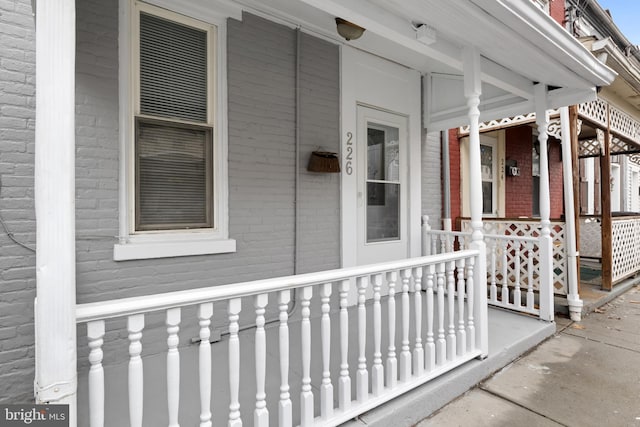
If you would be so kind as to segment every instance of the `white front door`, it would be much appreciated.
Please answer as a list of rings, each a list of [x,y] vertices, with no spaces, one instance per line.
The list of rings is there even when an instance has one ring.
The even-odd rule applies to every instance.
[[[348,267],[389,261],[421,255],[420,215],[422,202],[421,175],[422,158],[421,123],[421,78],[418,72],[348,46],[343,46],[341,61],[341,125],[342,129],[341,166],[342,267]],[[356,288],[352,285],[349,296],[350,304],[356,301]]]
[[[361,265],[406,258],[408,254],[407,207],[407,116],[361,105],[357,105],[357,144],[356,148],[357,204],[357,264]]]

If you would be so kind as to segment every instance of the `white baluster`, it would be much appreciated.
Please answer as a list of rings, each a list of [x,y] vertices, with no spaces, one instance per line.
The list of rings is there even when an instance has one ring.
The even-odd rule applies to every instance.
[[[434,292],[433,292],[435,276],[435,265],[431,264],[428,267],[426,282],[426,301],[427,333],[425,359],[425,368],[428,372],[435,369],[436,361],[436,348],[434,338]]]
[[[415,344],[413,354],[413,371],[415,376],[421,376],[424,372],[424,364],[425,360],[424,351],[422,343],[422,294],[421,290],[423,271],[423,267],[413,268],[414,288],[415,328]]]
[[[200,418],[200,427],[212,427],[212,415],[210,407],[211,401],[211,357],[210,328],[211,319],[213,312],[213,303],[203,303],[198,306],[197,313],[200,328],[199,333],[200,342],[199,347],[199,376],[201,413]]]
[[[254,297],[254,305],[256,317],[255,348],[256,389],[256,401],[254,413],[254,427],[268,427],[269,421],[269,414],[266,405],[265,379],[266,373],[266,336],[264,327],[265,323],[265,316],[264,318],[265,308],[268,303],[268,294],[259,294]]]
[[[496,277],[496,273],[497,267],[496,262],[497,240],[492,240],[490,248],[491,253],[490,256],[490,278],[491,276],[490,283],[490,300],[493,302],[497,302],[497,294]]]
[[[438,337],[436,343],[436,364],[440,365],[444,363],[446,358],[446,345],[444,324],[445,312],[445,295],[444,297],[445,289],[444,287],[445,283],[445,263],[439,263],[437,267],[437,301],[438,323]]]
[[[281,384],[280,389],[279,412],[279,427],[292,427],[292,403],[290,398],[288,378],[289,368],[289,340],[288,317],[288,305],[290,301],[290,290],[284,290],[279,292],[278,297],[280,326],[279,327],[279,346],[280,366]]]
[[[465,289],[464,266],[465,264],[464,259],[456,260],[457,274],[457,290],[458,312],[457,350],[457,353],[460,357],[466,353],[466,329],[464,313],[465,313]]]
[[[502,240],[502,245],[502,291],[501,293],[502,305],[506,306],[510,303],[508,283],[508,263],[509,265],[508,256],[508,244],[506,240]]]
[[[437,242],[439,238],[436,234],[431,241],[431,255],[434,255],[438,253],[437,250]]]
[[[515,307],[519,309],[521,306],[521,285],[520,280],[521,269],[520,248],[520,244],[518,241],[514,241],[515,248],[514,273],[515,279],[514,302]]]
[[[102,364],[103,356],[102,348],[105,331],[105,320],[91,321],[87,325],[87,329],[88,345],[90,349],[89,360],[91,366],[88,374],[89,388],[89,405],[90,427],[104,427],[104,372]]]
[[[348,296],[350,285],[349,280],[343,280],[340,284],[339,294],[340,298],[340,352],[341,356],[339,386],[338,388],[339,402],[339,408],[344,411],[350,408],[351,404],[351,380],[349,375],[348,352],[348,332],[349,328],[348,311]]]
[[[456,354],[456,339],[455,314],[455,276],[454,278],[455,261],[451,261],[446,264],[447,289],[448,317],[448,328],[446,340],[446,346],[447,360],[454,361]]]
[[[388,328],[389,338],[388,351],[386,365],[386,383],[388,388],[392,388],[396,386],[397,382],[397,371],[398,367],[396,354],[395,339],[396,316],[395,289],[397,278],[397,273],[394,271],[386,274],[388,289]]]
[[[440,236],[440,253],[446,253],[447,245],[446,246],[447,240],[447,236],[441,235]]]
[[[134,427],[141,427],[143,416],[143,364],[141,356],[142,346],[141,341],[144,324],[144,314],[130,315],[127,320],[128,337],[130,342],[129,349],[130,358],[128,368],[129,407],[130,426]]]
[[[358,297],[358,345],[359,349],[358,368],[356,375],[356,399],[361,403],[366,401],[368,397],[368,373],[366,363],[366,309],[365,305],[366,299],[366,292],[368,285],[368,277],[357,277]]]
[[[178,419],[179,405],[180,371],[180,358],[178,349],[179,339],[178,334],[181,317],[181,308],[173,308],[166,311],[166,323],[168,336],[167,341],[168,350],[167,355],[167,399],[168,407],[169,427],[179,427]]]
[[[312,286],[302,287],[301,298],[301,313],[302,317],[301,328],[302,378],[302,387],[300,400],[301,410],[301,427],[312,426],[314,415],[314,398],[311,385],[310,369],[311,365],[311,335],[310,312],[310,302],[312,295]]]
[[[400,368],[400,381],[407,381],[411,376],[411,358],[409,334],[410,320],[410,299],[409,294],[411,273],[411,269],[401,270],[402,288],[402,345],[400,355],[400,360],[399,364]]]
[[[533,273],[534,263],[533,265],[534,257],[534,247],[533,242],[527,242],[527,271],[528,275],[527,286],[527,292],[526,303],[527,309],[532,310],[534,309],[534,294],[533,290],[534,286],[533,279]]]
[[[320,286],[321,304],[321,309],[322,313],[321,324],[322,358],[323,367],[321,391],[321,416],[324,421],[333,415],[333,387],[331,382],[330,361],[330,344],[331,340],[330,307],[329,303],[332,290],[332,283],[327,283]]]
[[[467,322],[467,348],[471,351],[476,348],[476,338],[474,318],[474,267],[475,259],[469,257],[467,267],[467,311],[468,315]]]
[[[384,370],[382,362],[381,344],[382,332],[382,325],[381,302],[380,304],[381,296],[380,291],[382,283],[382,275],[378,274],[372,276],[373,286],[373,296],[374,300],[373,309],[373,322],[374,344],[373,364],[371,373],[372,381],[372,394],[375,396],[382,394],[384,386]]]
[[[454,236],[448,235],[446,237],[446,251],[448,252],[452,252],[453,250],[453,242],[455,238]]]
[[[241,298],[235,298],[228,301],[229,337],[228,347],[229,357],[229,374],[230,396],[229,414],[228,427],[241,427],[242,423],[240,411],[239,394],[240,370],[240,353],[238,332],[239,328],[238,320],[241,309]]]

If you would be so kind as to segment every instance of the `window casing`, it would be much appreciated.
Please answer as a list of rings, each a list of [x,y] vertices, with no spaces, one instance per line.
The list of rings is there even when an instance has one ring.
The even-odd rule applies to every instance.
[[[120,232],[119,241],[114,247],[114,260],[124,260],[235,252],[235,242],[228,235],[226,121],[226,58],[225,19],[206,22],[137,1],[121,0],[126,3],[128,16],[120,25],[120,112],[122,161],[121,165]]]

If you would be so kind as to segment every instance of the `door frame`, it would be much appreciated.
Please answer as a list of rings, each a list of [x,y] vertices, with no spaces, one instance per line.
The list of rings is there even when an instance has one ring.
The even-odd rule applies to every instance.
[[[407,132],[408,167],[407,178],[407,253],[409,257],[421,256],[421,235],[420,231],[421,199],[421,142],[422,138],[421,119],[421,77],[419,72],[348,46],[341,46],[341,239],[341,255],[342,267],[349,267],[357,265],[357,214],[357,196],[358,186],[356,169],[357,163],[356,143],[357,139],[357,106],[361,105],[406,116],[408,121]]]

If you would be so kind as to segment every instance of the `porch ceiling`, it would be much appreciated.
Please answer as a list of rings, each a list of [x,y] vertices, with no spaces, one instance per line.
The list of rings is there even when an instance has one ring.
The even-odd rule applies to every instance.
[[[578,103],[595,98],[595,87],[609,85],[616,74],[596,59],[589,51],[532,2],[518,0],[269,0],[234,0],[248,11],[259,12],[278,18],[292,26],[321,35],[339,43],[345,43],[336,33],[334,17],[342,17],[367,29],[362,39],[350,41],[349,45],[413,68],[428,76],[425,124],[431,130],[445,129],[467,123],[467,108],[462,89],[462,50],[473,45],[480,53],[483,88],[481,103],[481,121],[527,113],[534,110],[533,89],[535,83],[544,83],[551,89],[548,98],[549,108]],[[426,45],[417,39],[415,27],[424,23],[435,30],[435,42]],[[429,87],[436,88],[445,81],[446,91],[429,91]]]

